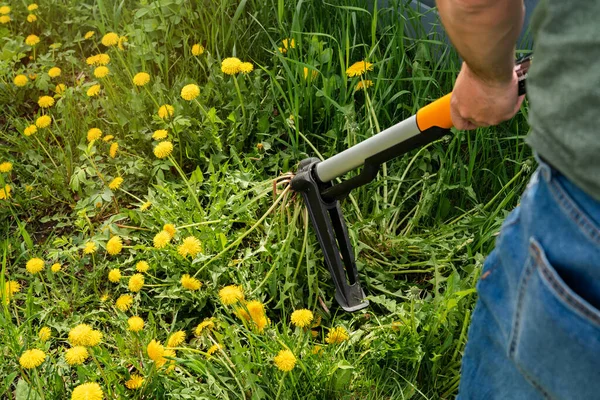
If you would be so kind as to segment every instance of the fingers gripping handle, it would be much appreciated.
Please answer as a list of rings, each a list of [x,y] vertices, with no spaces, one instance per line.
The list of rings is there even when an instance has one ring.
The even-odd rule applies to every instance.
[[[421,132],[435,126],[446,129],[449,129],[453,127],[451,116],[450,105],[452,93],[450,93],[422,108],[417,112],[416,117],[417,126]],[[527,57],[518,61],[515,68],[518,78],[518,95],[520,96],[526,94],[526,89],[525,84],[528,70],[531,64],[531,57]]]

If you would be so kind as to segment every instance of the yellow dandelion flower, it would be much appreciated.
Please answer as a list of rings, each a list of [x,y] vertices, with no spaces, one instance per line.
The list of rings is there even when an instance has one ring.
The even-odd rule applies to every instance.
[[[264,306],[261,302],[256,300],[252,300],[246,304],[246,308],[248,311],[249,315],[252,320],[258,320],[262,317],[264,316]]]
[[[100,66],[104,66],[109,64],[110,62],[110,56],[104,53],[101,53],[96,55],[88,57],[86,60],[87,65]]]
[[[6,292],[11,296],[19,292],[21,288],[20,284],[18,282],[14,281],[7,281],[9,282],[5,282]]]
[[[102,65],[100,66],[108,65],[110,61],[110,57],[109,55],[104,53],[101,53],[96,56],[96,60],[95,60],[97,65]]]
[[[37,74],[29,74],[28,76],[30,80],[35,80],[37,78]]]
[[[26,369],[32,369],[37,367],[42,364],[46,357],[45,353],[41,350],[37,349],[32,349],[24,352],[19,359],[19,362],[22,367]]]
[[[33,275],[37,274],[38,273],[44,269],[44,262],[42,259],[38,258],[31,258],[26,264],[26,270]]]
[[[199,289],[200,288],[202,284],[201,283],[198,279],[192,277],[191,278],[189,274],[184,274],[181,278],[181,285],[186,289],[194,291]]]
[[[68,335],[68,339],[69,343],[73,346],[87,346],[90,341],[92,334],[93,329],[89,325],[85,324],[79,324],[70,330]]]
[[[4,291],[0,291],[0,298],[2,298],[3,293],[5,297],[5,304],[9,303],[11,298],[14,297],[14,294],[19,292],[20,290],[20,285],[18,282],[14,281],[6,281],[4,287]]]
[[[287,39],[283,39],[282,42],[283,45],[286,50],[289,48],[295,48],[296,46],[295,39],[293,38],[289,39],[289,38]]]
[[[38,9],[38,5],[35,3],[33,3],[31,4],[27,7],[28,12],[29,11],[34,11]]]
[[[117,283],[120,281],[121,277],[122,277],[121,272],[118,268],[114,268],[109,271],[108,278],[110,282]]]
[[[0,188],[0,200],[6,200],[10,198],[10,193],[12,189],[10,185],[7,184],[3,187],[5,188]]]
[[[268,324],[268,320],[265,314],[264,304],[259,301],[254,300],[246,303],[246,308],[250,318],[256,326],[258,331],[261,333]]]
[[[297,360],[293,353],[288,349],[279,351],[278,355],[274,357],[273,361],[278,369],[282,371],[287,372],[291,371],[295,366]]]
[[[57,67],[54,67],[49,70],[48,71],[48,76],[51,78],[55,78],[60,76],[62,71],[61,70],[61,69]]]
[[[144,277],[141,273],[137,273],[133,275],[132,275],[129,280],[128,285],[129,290],[133,292],[138,292],[143,288],[144,282]]]
[[[167,104],[160,106],[158,110],[158,116],[162,119],[164,120],[169,119],[173,116],[174,116],[174,107],[168,104]]]
[[[219,295],[221,302],[225,305],[231,305],[236,303],[244,299],[244,295],[242,287],[234,285],[230,285],[223,288],[219,291]]]
[[[85,245],[83,251],[84,254],[93,254],[97,249],[97,245],[92,241],[88,241]]]
[[[184,333],[186,332],[179,330],[181,331],[174,332],[169,338],[167,342],[167,347],[174,348],[172,347],[177,347],[183,343],[184,343],[186,334]]]
[[[51,271],[54,273],[56,273],[60,271],[62,267],[61,264],[57,263],[54,263],[51,267]]]
[[[185,100],[189,101],[193,100],[199,96],[200,92],[200,88],[195,84],[188,84],[181,89],[181,97]]]
[[[122,295],[116,300],[115,305],[118,309],[122,311],[126,311],[132,306],[133,302],[133,297],[129,295]]]
[[[145,261],[139,261],[136,265],[136,269],[137,271],[142,273],[147,272],[149,268],[149,264]]]
[[[248,62],[244,62],[240,64],[239,71],[242,73],[247,74],[253,71],[254,67],[252,63]]]
[[[35,125],[38,126],[36,127],[41,129],[50,126],[50,125],[52,121],[51,117],[47,115],[43,115],[38,118],[37,119]]]
[[[171,237],[169,233],[164,230],[156,234],[153,240],[154,247],[158,249],[164,248],[170,241]]]
[[[36,21],[37,21],[37,16],[34,14],[28,14],[26,20],[28,21],[26,22],[32,23]]]
[[[79,385],[75,388],[72,393],[71,400],[102,400],[104,396],[103,397],[103,392],[99,384],[94,382],[90,382]]]
[[[112,190],[116,190],[120,187],[124,180],[122,177],[115,177],[109,184],[109,188]]]
[[[161,359],[163,358],[165,351],[164,347],[161,345],[160,341],[154,340],[152,340],[147,346],[147,353],[150,359],[156,362]]]
[[[94,31],[89,31],[85,33],[84,38],[85,40],[89,39],[93,37],[95,33]]]
[[[24,75],[23,74],[19,74],[14,77],[13,82],[17,87],[21,87],[25,86],[28,82],[28,78]]]
[[[101,42],[104,46],[109,47],[113,46],[118,45],[119,39],[119,35],[113,32],[108,32],[110,33],[105,34],[101,40]]]
[[[192,54],[192,55],[197,56],[202,55],[204,52],[204,48],[200,43],[199,45],[198,43],[193,45],[191,50]]]
[[[197,326],[194,331],[195,336],[200,337],[205,330],[207,331],[212,330],[215,328],[214,318],[209,318],[207,319],[206,319]]]
[[[304,79],[308,79],[309,75],[309,69],[308,67],[304,67],[303,69],[303,73]],[[314,70],[311,70],[311,79],[315,79],[318,75],[318,71]]]
[[[101,85],[97,84],[90,86],[86,93],[88,97],[92,97],[96,96],[100,93],[101,87]]]
[[[316,345],[312,348],[311,353],[314,355],[318,355],[323,353],[323,349],[322,346],[318,345]]]
[[[104,137],[103,140],[105,142],[110,142],[113,138],[114,140],[114,135],[108,135]]]
[[[128,41],[128,40],[126,36],[123,36],[119,37],[118,43],[117,45],[119,50],[123,51],[125,50],[124,45],[124,43]]]
[[[107,242],[106,247],[107,252],[111,255],[116,255],[120,253],[122,249],[123,246],[122,241],[120,237],[115,235]],[[120,186],[120,182],[119,184],[116,186]],[[115,178],[115,180],[117,179],[119,178]],[[113,187],[110,188],[113,189]]]
[[[343,342],[349,339],[349,335],[346,329],[342,327],[337,327],[330,330],[326,338],[326,342],[330,344],[338,344]]]
[[[153,133],[152,138],[155,140],[161,140],[166,138],[168,134],[168,131],[163,129],[159,129],[161,130],[157,130]]]
[[[164,350],[164,356],[159,359],[155,361],[157,368],[159,368],[163,366],[167,363],[168,359],[165,357],[175,357],[177,353],[173,350],[168,348]],[[174,368],[174,361],[171,361],[171,365],[167,371],[168,372]]]
[[[80,365],[84,363],[89,356],[88,350],[83,346],[76,346],[69,349],[65,352],[65,358],[66,362],[70,365]]]
[[[38,100],[38,105],[42,108],[48,108],[54,105],[55,101],[53,97],[47,96],[40,96]]]
[[[0,15],[0,24],[6,24],[10,22],[11,21],[11,17],[7,15]]]
[[[220,344],[213,344],[207,351],[207,357],[209,357],[213,355],[215,353],[223,348]]]
[[[182,243],[178,248],[178,252],[181,256],[185,258],[189,255],[193,258],[195,258],[197,254],[201,251],[201,245],[200,241],[196,238],[192,236],[188,236],[188,237],[184,239]]]
[[[295,326],[303,328],[310,326],[311,323],[314,317],[312,311],[305,309],[300,309],[294,311],[291,316],[291,321]]]
[[[133,83],[137,86],[143,86],[147,84],[150,80],[150,75],[145,72],[141,72],[136,74],[133,78]]]
[[[100,344],[103,337],[103,335],[100,331],[96,330],[92,330],[88,339],[87,347],[91,347],[96,346]]]
[[[6,6],[0,6],[0,15],[5,15],[10,13],[12,7],[4,5]]]
[[[140,208],[141,211],[145,211],[149,209],[151,207],[152,203],[150,201],[146,201],[148,202],[143,203],[141,207]]]
[[[115,142],[111,144],[109,151],[109,155],[111,158],[115,158],[116,157],[119,146],[120,145],[116,142]]]
[[[157,158],[162,159],[167,157],[172,153],[173,149],[173,145],[171,142],[167,141],[163,141],[156,145],[154,149],[154,154]]]
[[[242,63],[241,60],[235,57],[228,57],[230,58],[225,58],[222,62],[221,69],[224,74],[230,75],[234,75],[240,72],[240,67]]]
[[[364,74],[368,71],[372,71],[373,69],[373,64],[365,61],[360,61],[355,63],[346,70],[346,73],[348,77],[354,77],[359,76]]]
[[[39,330],[38,335],[38,339],[39,337],[40,341],[45,342],[49,340],[51,336],[51,329],[48,327],[43,327]]]
[[[62,84],[57,84],[55,88],[55,91],[57,95],[61,95],[65,92],[67,88],[66,85],[61,83]]]
[[[137,316],[133,316],[128,319],[128,324],[129,328],[127,328],[131,331],[137,332],[141,331],[144,327],[144,321],[141,317]]]
[[[358,82],[355,87],[355,91],[357,91],[363,89],[363,90],[367,88],[372,87],[374,84],[372,80],[362,80]]]
[[[40,38],[36,35],[32,34],[26,37],[28,38],[25,39],[25,43],[30,46],[34,46],[38,44],[40,42]]]
[[[96,65],[98,61],[98,55],[94,55],[86,58],[86,63],[89,65]]]
[[[176,227],[172,224],[166,224],[163,226],[163,230],[169,233],[172,239],[175,236],[176,232]]]
[[[98,78],[103,78],[107,76],[110,72],[107,66],[99,66],[94,69],[94,76]]]
[[[0,172],[5,173],[9,172],[12,170],[12,166],[13,166],[11,162],[3,162],[1,163],[0,164]]]
[[[126,387],[131,390],[139,389],[142,385],[144,381],[144,378],[138,374],[132,374],[129,379],[125,384]]]

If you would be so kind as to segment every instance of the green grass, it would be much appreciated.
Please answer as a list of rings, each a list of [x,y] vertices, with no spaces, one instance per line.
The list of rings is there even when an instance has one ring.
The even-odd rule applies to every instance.
[[[419,16],[395,0],[381,10],[355,0],[340,4],[315,1],[214,0],[198,3],[171,0],[130,2],[52,0],[39,6],[36,23],[26,23],[26,3],[10,1],[12,22],[0,26],[0,162],[12,162],[12,171],[0,174],[0,187],[11,186],[10,200],[0,200],[2,310],[0,320],[0,396],[35,399],[69,398],[77,385],[97,381],[107,398],[279,399],[296,398],[427,399],[452,398],[457,394],[460,364],[480,269],[504,217],[517,203],[534,163],[523,138],[528,129],[525,112],[499,127],[455,133],[385,165],[375,182],[354,191],[343,206],[362,282],[371,307],[351,315],[336,307],[333,287],[301,199],[287,185],[299,161],[309,156],[328,157],[414,114],[421,107],[450,91],[459,68],[458,58],[440,38],[425,38]],[[230,284],[241,285],[246,299],[262,301],[270,324],[262,331],[219,300],[219,290]],[[83,322],[104,333],[83,365],[69,365],[64,358],[70,329]],[[175,349],[175,369],[158,368],[145,349],[153,338],[165,344],[172,332],[186,331],[186,341]],[[359,78],[346,78],[345,69],[364,58],[375,66],[364,78],[374,82],[367,90],[354,90]],[[167,159],[154,157],[152,132],[166,128],[175,150]],[[221,60],[232,55],[254,64],[252,73],[229,76],[221,73]],[[85,58],[103,52],[110,55],[110,76],[97,80]],[[320,323],[312,329],[295,328],[290,321],[292,311],[307,307]],[[18,362],[24,350],[43,349],[47,359],[36,369],[23,369]],[[150,264],[141,292],[129,292],[128,281],[141,259]],[[283,349],[290,349],[298,360],[292,372],[281,372],[272,360]],[[168,223],[177,226],[177,236],[163,249],[153,247],[153,238]],[[178,255],[178,247],[188,235],[199,239],[203,250],[194,258]],[[115,159],[109,156],[110,142],[86,140],[87,130],[96,127],[120,145]],[[53,116],[52,126],[27,137],[22,131],[43,113]],[[38,96],[51,95],[59,82],[68,88],[47,111],[37,107]],[[103,35],[111,31],[127,37],[123,50],[99,44]],[[350,338],[339,344],[326,344],[327,333],[336,326],[346,329]],[[180,98],[181,87],[193,83],[200,87],[200,96],[191,102]],[[118,255],[107,254],[106,243],[114,234],[122,238],[124,247]],[[185,273],[201,280],[201,289],[190,292],[179,283]],[[45,260],[45,270],[32,276],[24,267],[35,256]],[[146,323],[141,333],[128,331],[127,318],[138,314]],[[211,316],[217,328],[195,337],[194,327]],[[132,308],[124,312],[115,308],[115,300],[126,293],[133,296]],[[123,385],[134,372],[146,378],[141,388],[132,391]],[[173,104],[176,115],[165,122],[157,114],[159,105]],[[130,79],[143,70],[152,76],[149,84],[139,89]],[[15,74],[38,75],[21,89],[13,84]],[[6,281],[17,281],[22,289],[7,300]],[[85,93],[94,82],[103,85],[101,95],[89,98]],[[34,50],[23,42],[33,32],[42,40]],[[109,282],[107,273],[117,267],[123,276],[119,283]],[[51,329],[52,337],[42,343],[37,333],[44,325]],[[54,65],[62,69],[61,77],[50,79],[46,73]],[[192,44],[201,43],[206,51],[200,56],[191,55]],[[125,182],[113,191],[107,185],[119,175]],[[82,253],[89,240],[99,248],[91,255]],[[223,347],[209,358],[206,351],[218,342]],[[61,272],[50,272],[53,263],[62,264]],[[90,40],[82,37],[90,30],[96,33]],[[285,54],[278,50],[290,38]]]

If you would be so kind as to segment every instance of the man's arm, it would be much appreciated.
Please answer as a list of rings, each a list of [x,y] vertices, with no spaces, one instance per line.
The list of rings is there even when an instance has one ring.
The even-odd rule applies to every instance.
[[[451,102],[453,123],[459,129],[473,129],[479,126],[494,125],[512,117],[518,110],[522,101],[517,94],[517,78],[514,72],[514,58],[515,44],[522,27],[524,14],[523,0],[437,0],[438,10],[443,24],[453,44],[464,61],[463,66],[455,84]]]

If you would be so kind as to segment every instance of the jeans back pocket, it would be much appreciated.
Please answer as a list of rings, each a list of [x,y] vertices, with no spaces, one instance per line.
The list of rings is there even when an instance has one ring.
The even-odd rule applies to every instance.
[[[527,379],[546,397],[552,399],[600,399],[600,311],[594,308],[568,286],[564,282],[548,261],[543,249],[535,239],[531,239],[528,258],[518,288],[516,309],[508,349],[509,356]]]

